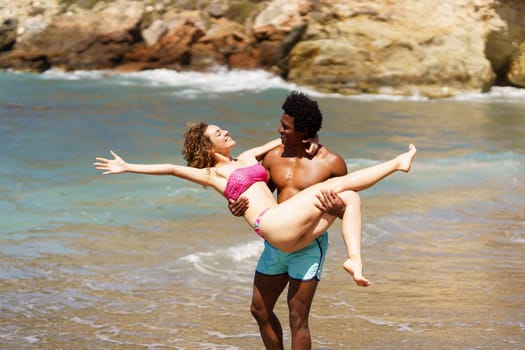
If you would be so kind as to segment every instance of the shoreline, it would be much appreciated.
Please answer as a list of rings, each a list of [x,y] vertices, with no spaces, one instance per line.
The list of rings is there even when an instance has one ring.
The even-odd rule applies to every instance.
[[[198,98],[198,84],[194,84],[196,79],[203,81],[202,90],[209,90],[221,94],[236,92],[258,92],[264,87],[268,89],[281,89],[289,91],[297,89],[317,98],[331,98],[364,101],[416,101],[427,102],[443,100],[473,102],[495,102],[495,100],[521,102],[525,97],[525,89],[517,87],[497,85],[485,92],[468,90],[460,91],[454,96],[435,98],[426,97],[413,88],[413,95],[371,93],[365,93],[350,95],[345,95],[337,93],[324,93],[311,88],[301,86],[288,82],[277,75],[262,69],[248,70],[237,69],[229,70],[224,67],[216,67],[216,69],[207,72],[197,71],[186,71],[182,72],[168,69],[154,69],[150,70],[125,72],[116,70],[88,70],[68,71],[54,68],[41,73],[12,70],[0,70],[1,74],[36,74],[45,79],[54,79],[68,81],[75,81],[84,79],[95,80],[112,78],[123,79],[122,84],[129,84],[133,85],[150,84],[152,88],[167,87],[182,89],[186,86],[195,92],[187,94],[188,99]],[[231,87],[225,89],[225,85]]]

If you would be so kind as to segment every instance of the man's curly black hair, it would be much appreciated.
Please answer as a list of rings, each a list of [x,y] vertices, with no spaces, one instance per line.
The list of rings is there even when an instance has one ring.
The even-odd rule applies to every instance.
[[[294,118],[294,130],[302,132],[306,132],[306,138],[310,138],[316,135],[321,128],[323,119],[322,114],[316,101],[311,100],[307,95],[298,91],[292,91],[287,97],[282,106],[285,113]]]

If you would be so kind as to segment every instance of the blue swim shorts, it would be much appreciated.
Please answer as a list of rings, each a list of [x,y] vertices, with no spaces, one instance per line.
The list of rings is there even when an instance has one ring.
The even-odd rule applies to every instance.
[[[271,245],[267,241],[263,242],[265,246],[257,264],[256,271],[265,275],[278,275],[287,273],[290,278],[304,281],[308,281],[314,278],[320,280],[321,275],[328,247],[328,233],[325,232],[305,248],[295,252],[287,253],[281,251]]]

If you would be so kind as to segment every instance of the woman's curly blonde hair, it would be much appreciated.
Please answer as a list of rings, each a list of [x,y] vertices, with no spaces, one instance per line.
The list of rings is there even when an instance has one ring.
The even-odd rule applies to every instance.
[[[189,166],[197,168],[204,168],[213,167],[215,163],[212,150],[212,143],[209,137],[204,134],[208,126],[208,124],[201,122],[198,123],[188,124],[187,130],[184,134],[184,147],[182,151],[183,156]]]

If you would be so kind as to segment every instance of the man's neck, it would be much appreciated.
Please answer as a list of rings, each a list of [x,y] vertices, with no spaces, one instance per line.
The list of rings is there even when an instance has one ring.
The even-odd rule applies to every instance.
[[[297,157],[301,158],[307,156],[309,156],[306,151],[307,149],[307,144],[303,143],[299,143],[301,144],[289,145],[284,145],[284,155],[288,157]]]

